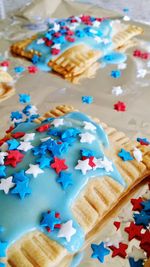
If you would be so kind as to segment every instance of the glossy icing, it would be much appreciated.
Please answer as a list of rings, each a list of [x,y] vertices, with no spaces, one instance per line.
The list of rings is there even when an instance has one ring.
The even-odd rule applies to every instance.
[[[58,56],[65,51],[70,48],[77,45],[84,44],[90,46],[94,50],[101,51],[103,56],[109,54],[113,49],[113,44],[112,39],[114,32],[113,26],[114,24],[112,20],[108,19],[103,19],[86,16],[82,16],[78,17],[72,17],[65,19],[57,20],[52,24],[50,24],[48,30],[38,35],[38,37],[34,40],[27,46],[25,50],[28,51],[32,50],[37,51],[41,53],[41,55],[38,60],[35,64],[40,68],[45,71],[52,70],[47,66],[48,62]],[[117,64],[126,60],[126,56],[119,53],[113,53],[113,57],[109,58],[109,64]],[[53,55],[52,50],[54,45],[61,45],[57,55]],[[68,35],[65,31],[64,27],[67,27],[67,29],[72,31],[72,35]],[[66,40],[66,35],[75,40],[73,41]],[[107,61],[106,58],[102,58],[105,63],[108,63],[108,59]],[[46,41],[51,42],[51,45],[46,45]],[[55,37],[54,34],[60,34],[60,37]],[[72,30],[72,28],[75,24],[75,29]],[[53,29],[58,28],[56,31]],[[44,42],[40,41],[44,39]]]
[[[4,231],[0,233],[0,239],[9,242],[9,245],[14,242],[23,235],[28,232],[36,229],[44,232],[48,236],[64,246],[71,252],[75,252],[80,249],[84,241],[84,232],[75,219],[71,211],[71,207],[81,190],[82,191],[89,180],[95,177],[109,176],[125,187],[125,182],[113,164],[113,171],[108,172],[103,168],[99,168],[95,170],[90,170],[84,176],[80,170],[76,170],[75,167],[79,159],[81,159],[81,149],[87,149],[91,150],[96,158],[103,158],[104,154],[103,147],[108,148],[109,144],[107,136],[102,127],[93,122],[93,121],[83,114],[78,112],[73,112],[63,117],[63,124],[57,127],[51,126],[50,130],[56,130],[61,132],[71,128],[75,128],[81,133],[89,132],[94,135],[95,139],[92,144],[86,143],[81,143],[78,134],[73,143],[68,147],[67,151],[61,154],[59,158],[65,159],[68,167],[67,173],[68,172],[72,173],[73,185],[70,186],[64,191],[57,181],[58,175],[51,167],[42,169],[45,171],[38,175],[36,179],[30,174],[26,175],[31,179],[29,185],[33,193],[26,197],[22,200],[16,195],[11,194],[11,189],[8,195],[4,194],[4,192],[0,190],[0,226],[4,227]],[[42,218],[42,213],[46,212],[49,210],[53,210],[60,213],[61,220],[62,224],[69,220],[73,220],[73,226],[76,230],[76,232],[72,237],[70,243],[64,238],[58,238],[58,229],[56,229],[52,232],[49,233],[44,227],[40,226],[40,222]],[[41,144],[41,138],[51,137],[52,138],[58,138],[48,134],[48,131],[40,133],[36,131],[37,124],[33,123],[20,123],[13,132],[35,133],[34,139],[30,143],[35,147]],[[33,155],[33,151],[30,150],[25,153],[24,159],[19,163],[15,169],[12,167],[6,167],[6,177],[8,177],[19,171],[28,169],[30,164],[37,164],[36,159],[37,161],[38,156]],[[86,130],[83,126],[84,121],[89,122],[96,127],[95,131]],[[49,141],[48,140],[42,143],[43,144]],[[48,151],[46,156],[49,156]],[[50,120],[49,123],[53,123]],[[40,125],[44,125],[44,122]]]

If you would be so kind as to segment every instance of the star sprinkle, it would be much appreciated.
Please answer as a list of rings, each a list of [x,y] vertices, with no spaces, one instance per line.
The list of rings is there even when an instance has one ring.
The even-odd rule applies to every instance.
[[[141,203],[143,207],[143,210],[148,213],[149,211],[150,213],[150,200],[146,200],[148,201],[144,201]]]
[[[11,139],[7,141],[8,146],[8,150],[14,150],[18,148],[19,144],[19,142],[15,139]]]
[[[137,138],[137,142],[138,142],[142,145],[148,146],[150,144],[149,140],[146,139],[148,138]]]
[[[141,260],[135,261],[134,258],[130,257],[129,259],[130,267],[143,267],[143,260],[139,259]]]
[[[133,151],[133,155],[135,159],[139,162],[141,162],[143,158],[141,150],[135,147]]]
[[[28,176],[25,175],[25,171],[23,170],[20,171],[13,174],[13,182],[17,184],[18,182],[27,181],[29,180]]]
[[[123,62],[118,64],[118,69],[122,70],[125,69],[126,69],[127,65],[127,64]]]
[[[128,247],[128,245],[121,242],[120,241],[119,246],[117,249],[115,246],[110,246],[110,249],[113,251],[112,256],[112,257],[121,256],[119,257],[125,258],[127,254],[126,251]]]
[[[36,127],[36,131],[40,132],[44,132],[48,130],[50,128],[50,124],[48,123],[43,125],[42,125],[37,128]]]
[[[117,248],[119,248],[120,241],[121,243],[123,239],[123,238],[122,234],[120,230],[116,230],[118,231],[114,233],[115,234],[109,235],[109,236],[105,242],[105,243],[107,246],[108,247],[113,245],[114,246]]]
[[[141,232],[143,228],[143,226],[139,225],[134,224],[136,223],[131,222],[129,226],[124,229],[126,233],[127,232],[128,233],[128,237],[129,241],[133,239],[134,238],[138,240],[142,239],[141,238]]]
[[[123,88],[122,90],[121,86],[115,86],[117,87],[113,87],[112,92],[112,94],[117,96],[122,94],[123,92]]]
[[[81,139],[80,140],[81,143],[87,143],[91,144],[95,139],[95,136],[87,132],[84,133],[80,134],[79,135]]]
[[[42,214],[42,219],[40,223],[41,226],[48,227],[49,231],[53,231],[56,228],[60,228],[60,225],[61,221],[58,215],[60,215],[54,211],[49,211],[51,212],[46,212]]]
[[[52,123],[52,125],[55,125],[53,126],[58,127],[64,124],[64,119],[60,119],[62,118],[58,119],[54,119]]]
[[[16,112],[11,112],[11,118],[12,122],[14,119],[18,120],[23,118],[22,112],[21,114],[19,111],[14,111]]]
[[[20,142],[20,144],[17,149],[22,151],[26,152],[31,149],[33,148],[33,147],[30,142]]]
[[[130,257],[135,259],[133,260],[137,262],[138,261],[146,258],[146,254],[145,256],[144,251],[145,250],[139,249],[135,246],[133,246],[132,249],[133,250],[129,253],[128,254],[129,258]]]
[[[41,169],[48,167],[50,167],[50,164],[52,160],[52,157],[49,158],[45,156],[43,156],[39,158],[36,160],[37,164],[38,162]]]
[[[123,102],[119,101],[115,104],[114,105],[114,109],[117,111],[121,111],[122,112],[126,111],[126,104]]]
[[[82,174],[85,175],[86,175],[87,171],[91,170],[92,168],[89,164],[89,159],[84,159],[86,160],[78,160],[78,163],[75,167],[76,170],[81,170]]]
[[[14,187],[15,183],[12,182],[13,177],[11,176],[5,179],[1,179],[0,182],[0,190],[3,190],[5,194],[8,194],[10,189]]]
[[[69,186],[73,185],[72,174],[67,172],[61,172],[58,178],[57,177],[57,182],[60,183],[61,186],[63,190],[66,190]]]
[[[58,237],[66,238],[67,242],[70,242],[71,241],[71,237],[76,233],[76,229],[72,226],[73,222],[74,221],[71,220],[67,221],[68,222],[62,224],[61,227],[60,231],[59,229]]]
[[[116,78],[120,78],[121,74],[121,71],[119,70],[112,70],[111,75],[111,77]]]
[[[51,168],[55,169],[56,173],[58,174],[62,171],[68,169],[68,167],[65,163],[65,159],[61,159],[56,157],[54,157],[54,161],[51,165],[50,164]]]
[[[110,254],[110,250],[106,248],[105,247],[104,242],[101,242],[99,245],[95,244],[91,244],[91,249],[92,247],[93,252],[91,256],[91,258],[93,258],[97,259],[102,263],[104,263],[104,260],[105,256]]]
[[[6,171],[6,167],[4,166],[0,166],[0,178],[2,178],[6,176],[5,169]]]
[[[5,165],[10,165],[15,168],[17,165],[17,164],[21,162],[24,157],[24,155],[17,150],[11,150],[7,152],[9,153],[8,154],[5,161]]]
[[[131,152],[129,152],[122,148],[120,152],[118,154],[119,157],[123,159],[122,160],[126,161],[133,160],[133,158],[130,153]]]
[[[28,185],[28,181],[26,180],[24,181],[18,181],[14,189],[11,190],[12,195],[13,194],[15,194],[20,195],[18,196],[22,199],[24,199],[26,195],[30,195],[32,191],[31,190]]]
[[[15,132],[17,133],[12,133],[11,136],[16,139],[22,138],[25,134],[24,132]]]
[[[98,158],[94,158],[94,162],[96,165],[94,168],[94,169],[99,168],[103,168],[107,171],[105,172],[112,172],[113,170],[112,162],[110,161],[105,157],[102,159],[103,158],[96,159]]]
[[[146,75],[147,74],[147,70],[145,69],[139,69],[138,68],[136,77],[139,78],[144,78]]]
[[[22,74],[25,70],[26,69],[22,66],[18,66],[14,68],[15,73],[18,74]]]
[[[30,174],[33,175],[34,179],[35,178],[40,174],[44,173],[44,171],[40,168],[38,164],[34,165],[33,164],[29,164],[29,168],[30,167],[27,171],[25,171],[26,174]]]
[[[19,94],[19,102],[23,104],[28,103],[32,100],[31,99],[30,95],[26,94]]]
[[[134,219],[137,225],[143,225],[145,228],[149,225],[150,221],[150,214],[148,214],[143,210],[138,214],[134,214]]]
[[[20,139],[23,140],[25,142],[31,141],[34,140],[35,134],[36,133],[27,133]]]
[[[31,74],[35,74],[38,70],[39,69],[35,66],[31,65],[32,66],[28,66],[28,72]]]
[[[94,103],[93,102],[93,97],[91,96],[82,96],[82,102],[88,104]]]
[[[5,242],[0,241],[0,258],[3,257],[7,256],[6,255],[6,251],[8,244],[9,243]]]
[[[83,121],[85,131],[86,130],[95,131],[96,130],[96,126],[92,123],[91,122]]]
[[[142,209],[142,203],[143,199],[140,197],[136,199],[131,199],[132,207],[133,205],[132,210],[135,211],[141,211]]]

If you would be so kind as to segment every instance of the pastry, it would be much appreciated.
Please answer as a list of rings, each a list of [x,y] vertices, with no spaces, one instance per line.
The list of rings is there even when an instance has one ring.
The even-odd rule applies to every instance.
[[[0,102],[8,98],[14,94],[15,90],[12,85],[13,81],[13,79],[6,71],[0,70]]]
[[[86,245],[86,240],[94,234],[105,216],[113,209],[124,195],[128,194],[133,187],[150,174],[150,153],[149,142],[145,140],[137,139],[141,142],[132,142],[124,133],[119,132],[96,119],[92,119],[68,106],[63,105],[56,108],[48,112],[42,117],[37,118],[32,124],[29,120],[16,126],[14,130],[10,129],[6,137],[0,141],[0,228],[0,250],[0,262],[7,262],[7,267],[28,267],[69,266],[73,256],[76,253]],[[140,153],[140,157],[136,156]]]
[[[51,70],[60,75],[71,82],[76,83],[82,78],[88,77],[92,79],[100,65],[98,59],[105,63],[118,63],[126,60],[126,55],[121,53],[129,47],[135,45],[136,42],[133,37],[140,34],[144,31],[140,27],[133,25],[122,24],[119,20],[113,20],[106,18],[97,18],[83,15],[81,16],[73,16],[66,19],[58,19],[53,24],[49,24],[48,30],[46,32],[40,33],[22,41],[14,43],[11,47],[11,51],[15,54],[29,59],[40,68],[46,71]]]

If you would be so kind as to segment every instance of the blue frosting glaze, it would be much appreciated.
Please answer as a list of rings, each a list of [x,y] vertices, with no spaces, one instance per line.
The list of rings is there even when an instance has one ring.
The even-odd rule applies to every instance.
[[[86,132],[83,126],[83,121],[92,122],[96,128],[95,132],[89,132],[94,135],[95,139],[92,144],[80,142],[78,135],[72,144],[68,148],[59,158],[65,159],[68,167],[67,171],[72,174],[73,185],[69,186],[66,190],[62,190],[61,186],[57,182],[58,174],[51,168],[45,168],[43,173],[39,174],[36,179],[31,175],[26,174],[29,178],[29,184],[32,194],[28,195],[22,200],[17,196],[10,193],[7,195],[0,191],[0,225],[4,227],[5,231],[0,233],[0,239],[6,241],[10,244],[14,242],[25,233],[36,229],[44,232],[48,236],[64,246],[69,251],[74,253],[80,249],[84,241],[84,232],[80,225],[78,224],[71,211],[71,207],[79,194],[84,188],[88,181],[93,178],[107,175],[125,187],[125,182],[113,164],[113,172],[106,172],[106,170],[101,168],[88,171],[86,175],[83,175],[81,171],[74,168],[81,157],[81,151],[85,149],[93,151],[96,158],[104,158],[104,152],[102,146],[108,147],[109,144],[107,136],[102,127],[93,122],[93,121],[83,114],[78,112],[73,112],[64,116],[64,124],[54,129],[64,131],[69,128],[77,128],[82,133]],[[68,243],[65,238],[58,238],[58,229],[54,229],[54,231],[49,233],[45,228],[40,225],[43,213],[49,210],[59,212],[61,216],[61,222],[64,223],[69,220],[73,220],[73,226],[76,230],[76,233],[71,237],[71,241]],[[34,156],[32,150],[28,150],[22,162],[18,164],[16,168],[8,167],[6,169],[6,177],[10,176],[22,170],[26,170],[29,168],[29,164],[37,164],[38,155]],[[29,123],[22,123],[16,127],[15,132],[21,131],[29,133],[36,132],[35,137],[31,144],[36,147],[41,144],[41,139],[49,136],[49,132],[44,132],[40,133],[36,131],[37,124],[28,122]]]
[[[58,43],[61,44],[61,49],[60,47],[61,52],[57,55],[58,56],[65,51],[70,48],[77,45],[83,44],[87,44],[93,49],[98,50],[102,52],[104,56],[108,54],[112,51],[112,27],[111,20],[107,19],[100,23],[99,27],[89,26],[81,22],[79,24],[74,31],[74,33],[73,37],[75,38],[75,42],[70,42],[65,39],[66,33],[66,29],[62,28],[60,28],[59,33],[63,34],[59,37],[55,37],[52,35],[56,32],[52,30],[51,25],[50,26],[50,27],[47,31],[42,33],[26,47],[26,51],[34,50],[39,52],[42,54],[41,55],[36,63],[37,66],[41,69],[45,71],[50,71],[51,69],[47,65],[50,60],[55,59],[55,57],[57,56],[51,54],[51,47],[44,44],[46,43],[37,43],[38,40],[45,37],[49,40],[52,40],[54,44]],[[64,26],[70,27],[72,24],[69,19],[59,21],[59,19],[57,22],[61,27]],[[121,55],[120,58],[116,54],[116,61],[120,62],[121,58]],[[95,37],[101,38],[101,42],[96,42]],[[124,57],[122,56],[122,57],[124,61]],[[104,41],[107,39],[107,42]],[[63,25],[62,24],[63,21]]]

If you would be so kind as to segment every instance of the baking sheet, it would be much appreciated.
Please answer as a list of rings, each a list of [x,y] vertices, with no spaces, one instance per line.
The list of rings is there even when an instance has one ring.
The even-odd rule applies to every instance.
[[[98,117],[103,121],[112,126],[124,132],[134,139],[138,136],[143,137],[149,137],[150,133],[150,69],[147,65],[148,61],[135,58],[132,56],[134,48],[128,50],[127,68],[121,71],[122,73],[120,79],[113,79],[110,75],[111,70],[116,69],[117,66],[113,65],[100,69],[94,79],[85,79],[78,85],[74,85],[52,74],[45,73],[39,70],[36,74],[23,73],[19,78],[12,69],[17,66],[28,66],[32,64],[26,60],[14,57],[8,53],[10,45],[14,41],[33,35],[37,31],[45,27],[44,21],[48,16],[52,18],[65,17],[72,15],[78,15],[82,13],[102,17],[122,18],[122,15],[93,6],[65,0],[59,0],[51,1],[47,0],[39,1],[37,0],[15,15],[0,23],[0,58],[2,59],[4,55],[8,54],[8,59],[12,62],[9,70],[16,81],[15,85],[16,89],[16,94],[5,101],[0,103],[0,135],[2,135],[5,129],[8,128],[10,111],[11,112],[22,108],[18,101],[18,93],[30,93],[33,104],[37,106],[40,114],[42,114],[51,108],[61,104],[71,104],[76,108],[94,117]],[[137,48],[150,52],[150,33],[149,26],[140,24],[145,31],[142,37],[139,37],[139,44]],[[113,259],[108,257],[107,263],[102,266],[129,267],[128,260],[122,260],[118,257]],[[99,266],[99,262],[90,259],[91,251],[89,247],[86,251],[84,259],[79,266],[82,267]],[[118,100],[126,103],[127,107],[127,112],[118,112],[113,109],[113,106]],[[81,99],[83,95],[92,95],[95,101],[89,105],[82,103]],[[111,231],[112,227],[110,222],[97,238],[96,242],[100,242],[107,232]],[[112,88],[115,86],[121,86],[123,89],[123,94],[119,96],[112,95]],[[137,78],[137,71],[142,68],[147,70],[147,75],[143,78]],[[28,26],[34,26],[31,31]]]

